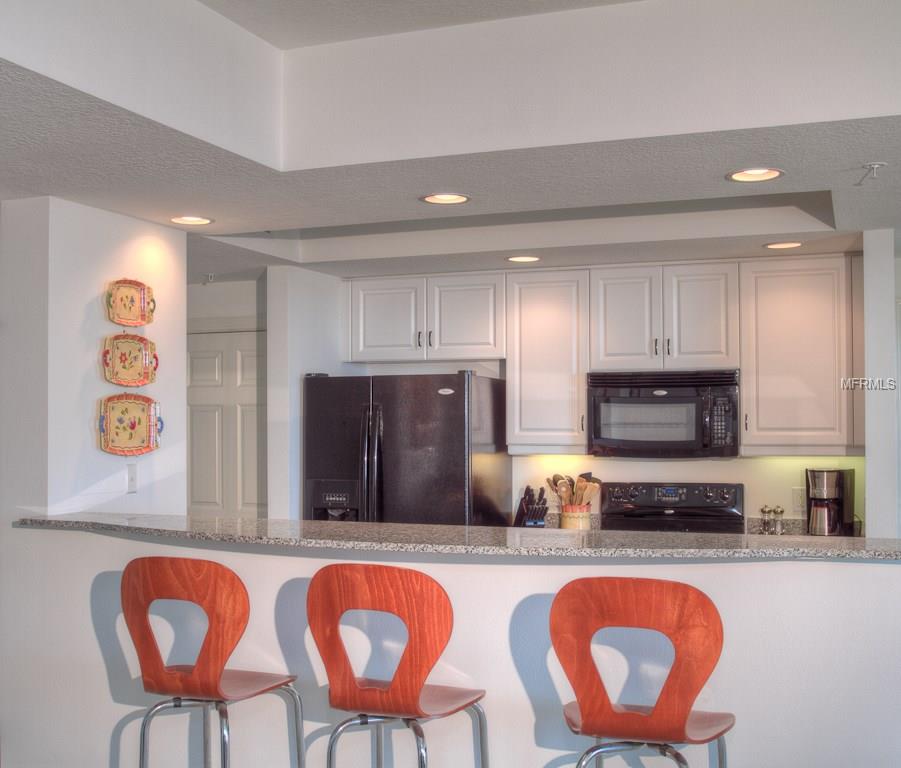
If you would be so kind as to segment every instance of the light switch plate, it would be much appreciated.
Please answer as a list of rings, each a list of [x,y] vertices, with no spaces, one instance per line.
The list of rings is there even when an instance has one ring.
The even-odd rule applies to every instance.
[[[127,494],[137,493],[137,464],[131,463],[126,465],[127,471]]]
[[[803,517],[806,513],[806,489],[803,487],[792,487],[792,511],[794,516],[799,517]]]

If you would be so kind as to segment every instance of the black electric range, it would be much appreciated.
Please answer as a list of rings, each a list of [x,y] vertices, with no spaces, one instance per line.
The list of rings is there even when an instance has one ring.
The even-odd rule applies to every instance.
[[[743,509],[743,484],[653,483],[625,483],[611,482],[602,484],[601,505],[601,529],[614,530],[743,533],[745,529]]]

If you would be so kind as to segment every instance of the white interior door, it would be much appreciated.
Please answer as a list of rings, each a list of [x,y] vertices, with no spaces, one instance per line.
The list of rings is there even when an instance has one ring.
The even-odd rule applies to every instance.
[[[189,334],[188,339],[188,508],[191,513],[210,513],[265,517],[267,500],[266,477],[265,332],[223,333]]]

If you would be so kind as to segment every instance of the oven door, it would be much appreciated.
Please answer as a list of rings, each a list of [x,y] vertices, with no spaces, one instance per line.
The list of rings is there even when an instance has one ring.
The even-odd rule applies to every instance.
[[[589,452],[598,456],[642,457],[653,458],[702,457],[709,454],[708,425],[706,417],[706,400],[696,388],[669,389],[662,395],[650,389],[600,388],[590,389],[590,411]]]

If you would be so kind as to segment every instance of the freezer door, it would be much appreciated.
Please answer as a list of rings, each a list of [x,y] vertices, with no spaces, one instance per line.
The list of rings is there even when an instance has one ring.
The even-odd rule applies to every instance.
[[[371,504],[375,518],[381,522],[467,524],[470,513],[470,455],[468,413],[470,373],[446,375],[376,376],[372,378],[373,438],[372,464],[376,467]]]
[[[330,519],[326,512],[331,510],[333,519],[366,519],[365,511],[367,507],[365,492],[368,468],[371,378],[367,377],[308,377],[303,380],[303,496],[302,518]],[[340,510],[349,510],[356,514],[339,515]]]

